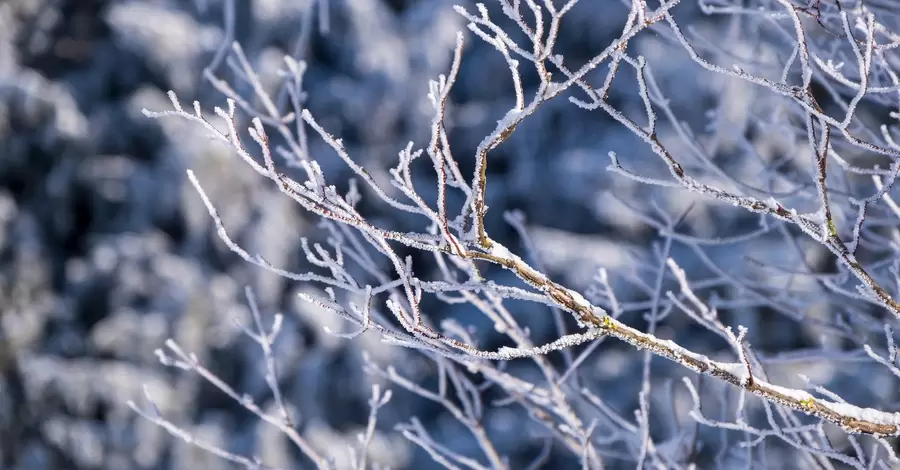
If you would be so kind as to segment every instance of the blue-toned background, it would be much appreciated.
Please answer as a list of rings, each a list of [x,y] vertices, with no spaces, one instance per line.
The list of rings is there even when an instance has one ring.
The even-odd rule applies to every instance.
[[[258,455],[269,465],[300,468],[307,464],[281,435],[192,374],[165,369],[153,353],[172,337],[235,388],[270,406],[261,352],[231,321],[250,322],[243,286],[254,288],[264,315],[285,312],[286,325],[277,344],[282,390],[299,415],[304,436],[341,462],[367,420],[371,379],[363,373],[362,351],[383,365],[402,363],[419,370],[420,383],[434,386],[432,366],[422,357],[367,336],[348,341],[325,334],[323,327],[341,330],[343,321],[296,298],[298,292],[321,293],[321,286],[291,282],[248,265],[223,246],[199,197],[186,179],[185,169],[193,168],[234,239],[281,268],[307,270],[299,237],[320,235],[314,220],[195,124],[179,119],[150,120],[140,110],[170,110],[166,91],[175,90],[184,104],[198,99],[207,111],[225,101],[201,76],[224,38],[222,5],[216,0],[0,0],[0,468],[14,470],[59,469],[177,469],[230,468],[228,463],[177,440],[131,411],[124,402],[140,399],[145,384],[165,416],[200,437],[238,454]],[[505,210],[521,210],[550,276],[576,289],[588,289],[599,267],[607,268],[621,301],[646,300],[627,278],[652,280],[655,274],[635,267],[638,260],[650,263],[657,232],[637,215],[658,207],[675,216],[696,203],[680,226],[684,233],[724,237],[754,229],[758,218],[681,191],[647,187],[607,171],[609,150],[616,151],[628,168],[650,176],[666,176],[666,169],[639,139],[601,113],[585,111],[562,99],[545,106],[490,156],[488,232],[511,248],[522,248],[521,239],[502,217]],[[408,140],[426,144],[432,123],[426,83],[448,70],[457,31],[465,31],[466,21],[451,9],[459,0],[336,0],[325,4],[311,0],[238,0],[235,35],[267,86],[276,91],[284,53],[307,61],[308,107],[327,131],[342,138],[351,156],[382,178]],[[509,69],[498,52],[469,33],[448,119],[453,149],[465,175],[472,174],[474,147],[514,103]],[[649,32],[630,47],[646,56],[680,120],[703,130],[706,108],[727,100],[738,130],[764,92],[702,73],[685,53]],[[393,401],[380,412],[373,459],[392,468],[437,469],[431,458],[391,429],[416,416],[438,441],[462,453],[478,452],[466,430],[438,406],[396,389]],[[569,62],[582,64],[617,38],[628,9],[616,0],[583,0],[566,19],[557,47]],[[582,366],[590,387],[628,420],[637,406],[641,354],[610,340]],[[786,362],[772,380],[800,387],[797,371],[844,393],[844,398],[862,405],[877,403],[897,387],[886,375],[860,386],[858,379],[872,364]],[[813,344],[820,330],[754,305],[721,313],[750,328],[749,339],[758,352],[785,351]],[[489,413],[486,426],[515,469],[539,454],[542,441],[528,434],[533,423],[525,411],[510,406]],[[796,248],[775,237],[709,251],[716,263],[737,275],[753,268],[744,255],[763,261],[797,257]],[[665,437],[671,414],[685,420],[692,403],[682,390],[668,394],[663,386],[690,373],[674,364],[653,361],[660,418],[653,432]],[[673,312],[659,334],[714,357],[732,360],[727,344]],[[489,322],[470,307],[432,301],[425,304],[427,314],[480,328],[484,346],[497,347]],[[556,331],[545,307],[513,302],[511,308],[539,342],[553,340]],[[421,220],[364,201],[363,210],[384,225],[400,230],[421,230]],[[637,119],[642,111],[636,83],[622,75],[609,101]],[[351,174],[319,138],[310,143],[330,181],[345,181]],[[711,275],[695,252],[676,243],[671,254],[694,280]],[[702,30],[720,25],[701,16],[693,4],[676,7],[679,20]],[[434,195],[431,164],[417,167],[416,183],[423,195]],[[716,162],[736,175],[745,170],[724,144]],[[546,468],[573,468],[578,459],[556,448]],[[823,248],[804,246],[810,267],[829,269]],[[766,47],[738,42],[727,46],[737,55],[766,54]],[[779,153],[777,136],[753,135],[762,152]],[[827,306],[810,303],[805,315],[826,315]],[[714,450],[720,432],[699,430]],[[633,468],[633,462],[610,458],[608,468]],[[632,313],[623,319],[639,328],[646,322]],[[538,80],[525,72],[525,88],[532,91]],[[508,273],[496,272],[496,279],[510,281]],[[602,79],[603,67],[591,79]]]

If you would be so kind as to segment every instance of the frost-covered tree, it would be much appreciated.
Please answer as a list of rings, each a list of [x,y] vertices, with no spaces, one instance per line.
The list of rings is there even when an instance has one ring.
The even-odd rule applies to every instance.
[[[423,104],[404,100],[394,81],[363,88],[306,85],[315,68],[297,54],[284,56],[274,71],[269,57],[252,57],[234,40],[239,19],[232,2],[225,2],[226,36],[204,77],[225,99],[211,111],[185,105],[170,91],[171,109],[146,109],[148,118],[180,119],[183,133],[204,132],[228,148],[244,171],[266,180],[318,222],[317,241],[300,239],[308,269],[288,270],[259,253],[273,238],[246,244],[232,234],[225,216],[230,209],[204,190],[209,182],[189,170],[188,176],[226,248],[263,272],[323,289],[299,296],[320,314],[344,319],[325,328],[346,343],[374,338],[405,350],[406,364],[368,358],[364,365],[372,384],[369,424],[342,457],[317,447],[279,390],[278,336],[284,317],[270,321],[247,290],[251,316],[243,331],[264,353],[263,372],[274,406],[265,407],[216,376],[190,351],[171,339],[158,354],[162,362],[197,374],[280,432],[304,455],[298,466],[364,468],[381,466],[370,447],[380,412],[399,391],[430,401],[469,434],[466,443],[435,434],[412,413],[395,429],[445,468],[532,468],[576,462],[585,468],[889,468],[897,463],[894,447],[900,429],[896,384],[900,374],[893,328],[900,316],[900,212],[892,188],[900,169],[897,121],[900,117],[900,9],[888,2],[839,0],[661,1],[500,0],[453,8],[467,32],[432,31],[434,42],[449,43],[444,58],[417,57],[401,70],[391,57],[413,53],[400,43],[384,42],[356,58],[369,70],[410,81],[446,58],[447,69],[427,83],[427,107],[405,116],[408,142],[383,143],[378,130],[398,126],[393,109]],[[132,408],[181,439],[251,469],[278,465],[211,445],[168,420],[148,402]],[[316,97],[341,95],[370,121],[369,133],[344,143],[340,120],[316,112]],[[307,37],[380,32],[334,30],[326,3],[316,2],[317,19],[304,25]],[[603,230],[621,235],[596,242],[579,219],[602,220]],[[572,50],[578,34],[602,36],[602,48]],[[517,211],[517,200],[547,209],[535,215]],[[493,188],[499,163],[512,178]],[[539,164],[548,160],[564,170],[542,175]],[[492,124],[475,139],[472,121]]]

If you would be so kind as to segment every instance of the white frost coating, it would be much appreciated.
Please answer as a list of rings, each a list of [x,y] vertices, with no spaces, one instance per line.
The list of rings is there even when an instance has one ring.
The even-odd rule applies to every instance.
[[[900,427],[900,413],[892,413],[870,408],[862,408],[854,405],[816,399],[808,392],[801,390],[787,388],[776,385],[754,378],[754,380],[761,388],[766,389],[798,402],[814,400],[817,406],[828,409],[841,416],[861,421],[884,425]],[[742,384],[746,379],[747,371],[745,365],[740,363],[729,363],[713,362],[712,366],[741,378]]]
[[[714,366],[738,378],[741,384],[747,384],[749,377],[746,365],[742,363],[724,363],[716,362]]]
[[[509,251],[505,246],[496,242],[492,242],[492,245],[489,251],[489,255],[499,258],[512,261],[517,264],[527,266],[525,262],[518,256]],[[529,274],[539,279],[543,282],[548,282],[548,278],[542,273],[531,269]],[[590,308],[590,304],[582,298],[580,299],[585,302],[587,307]]]
[[[584,333],[577,333],[564,336],[550,343],[534,348],[518,348],[504,347],[500,348],[497,354],[502,360],[508,360],[518,358],[531,357],[539,355],[544,355],[550,352],[575,346],[594,339],[602,335],[599,331],[594,330]]]
[[[761,387],[785,396],[793,400],[798,401],[815,400],[811,394],[805,391],[796,389],[792,389],[779,386],[758,379],[754,379],[757,384]],[[816,404],[821,404],[821,400],[816,400]],[[832,402],[826,402],[829,404]]]
[[[514,124],[518,120],[522,119],[523,110],[511,109],[506,114],[502,119],[497,121],[498,125],[498,131],[502,131]]]
[[[507,259],[514,259],[517,257],[511,253],[506,247],[499,243],[493,242],[489,252],[490,255],[500,258]]]
[[[817,211],[806,214],[803,214],[810,220],[818,224],[825,224],[826,222],[825,213],[824,208],[819,208]]]
[[[825,403],[817,402],[818,404],[835,412],[843,416],[852,418],[857,420],[886,425],[900,426],[900,413],[891,413],[869,408],[861,408],[850,404],[829,402]]]
[[[680,346],[672,340],[657,340],[652,342],[669,349],[676,358],[688,357],[697,361],[707,364],[714,364],[708,357],[694,353]],[[649,338],[653,338],[648,335],[645,335]]]
[[[557,82],[551,82],[547,84],[547,86],[544,95],[546,97],[554,96],[559,93],[562,84]]]
[[[814,397],[806,391],[782,387],[762,380],[757,377],[752,378],[756,384],[762,388],[779,394],[798,402],[806,400],[814,399]],[[745,364],[741,363],[710,362],[712,366],[735,376],[741,379],[741,383],[746,383],[747,375],[747,369]],[[817,404],[822,402],[817,400]],[[832,402],[826,402],[828,405]]]
[[[579,293],[573,290],[568,290],[568,293],[572,296],[573,300],[578,306],[583,308],[587,310],[592,310],[593,308],[592,304],[587,300]]]

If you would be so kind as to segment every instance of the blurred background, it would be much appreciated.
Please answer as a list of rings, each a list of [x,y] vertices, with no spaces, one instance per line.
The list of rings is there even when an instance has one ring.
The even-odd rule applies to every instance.
[[[125,406],[126,399],[142,403],[142,386],[151,393],[164,416],[193,434],[237,454],[260,456],[267,465],[300,469],[308,465],[282,435],[192,374],[164,368],[153,353],[172,337],[237,390],[271,407],[260,350],[233,322],[251,323],[243,286],[253,287],[265,318],[282,311],[286,322],[276,347],[283,393],[299,415],[302,432],[316,446],[346,466],[346,448],[367,423],[371,380],[363,371],[362,351],[382,365],[402,363],[419,367],[421,384],[434,374],[424,358],[367,336],[348,341],[325,334],[323,327],[342,330],[342,320],[298,300],[297,292],[322,293],[322,286],[285,280],[247,264],[224,246],[184,170],[194,169],[235,241],[281,268],[307,271],[299,238],[322,235],[315,221],[195,124],[177,118],[150,120],[140,110],[170,110],[166,91],[175,90],[185,105],[197,99],[207,111],[225,101],[201,76],[226,37],[223,4],[217,0],[0,0],[0,468],[14,470],[53,469],[175,469],[236,467],[172,437]],[[503,217],[504,211],[520,210],[550,276],[577,289],[589,289],[600,266],[608,269],[619,300],[639,302],[648,296],[632,280],[652,280],[656,273],[634,267],[652,261],[656,230],[640,215],[656,207],[676,216],[695,204],[680,226],[687,234],[730,236],[756,227],[756,217],[708,204],[688,193],[644,186],[606,171],[610,149],[643,175],[665,175],[665,167],[634,137],[603,114],[580,109],[561,99],[544,107],[493,154],[489,170],[489,233],[511,248],[523,248],[522,240]],[[374,172],[386,172],[408,141],[428,142],[432,113],[426,97],[428,80],[448,71],[456,32],[465,30],[465,20],[451,9],[459,0],[237,0],[234,34],[267,87],[277,92],[284,54],[307,61],[307,106],[327,131],[342,138],[351,156]],[[454,148],[465,175],[472,174],[474,147],[514,103],[508,67],[496,51],[469,33],[448,119]],[[738,135],[757,96],[753,90],[698,75],[684,52],[673,53],[651,33],[632,46],[647,56],[681,120],[701,128],[705,108],[726,96]],[[372,460],[390,468],[437,469],[429,456],[393,431],[395,425],[416,416],[438,441],[460,452],[477,452],[467,431],[440,407],[395,389],[395,398],[380,412]],[[566,20],[556,48],[569,62],[581,64],[617,38],[628,9],[619,2],[581,1]],[[582,367],[598,394],[630,420],[637,403],[641,355],[611,340]],[[757,351],[784,351],[809,345],[820,331],[750,302],[723,315],[739,314]],[[519,468],[540,453],[543,441],[527,434],[532,422],[525,411],[511,407],[490,412],[487,425],[499,448]],[[887,383],[839,388],[866,368],[844,377],[837,363],[784,362],[775,378],[797,386],[796,370],[850,394],[844,397],[859,404],[881,401]],[[659,333],[715,357],[730,358],[726,344],[673,313]],[[553,339],[556,331],[544,307],[513,303],[538,342]],[[472,307],[431,302],[428,314],[489,328]],[[376,204],[363,209],[383,225],[413,231],[421,221]],[[701,256],[678,244],[670,252],[695,279],[712,272]],[[609,99],[622,110],[641,113],[636,84],[623,79]],[[706,253],[735,275],[748,268],[742,249],[726,247]],[[796,257],[796,246],[754,240],[757,261]],[[331,181],[345,181],[351,174],[330,152],[319,161]],[[717,24],[701,18],[694,4],[676,8],[679,19],[701,29]],[[666,362],[653,363],[661,384],[688,373]],[[545,468],[570,468],[578,459],[555,448]],[[664,408],[681,417],[693,405],[683,392]],[[426,165],[417,176],[417,187],[427,195],[435,178]],[[822,250],[806,247],[809,265],[827,268]],[[735,41],[731,51],[765,55],[766,48]],[[787,148],[771,135],[764,153]],[[311,138],[312,155],[328,151],[321,141]],[[723,144],[723,164],[740,151]],[[645,322],[631,312],[622,318],[639,327]],[[631,468],[632,463],[610,459],[609,468]],[[532,91],[538,80],[525,73],[525,87]],[[492,347],[491,331],[485,331],[483,346]]]

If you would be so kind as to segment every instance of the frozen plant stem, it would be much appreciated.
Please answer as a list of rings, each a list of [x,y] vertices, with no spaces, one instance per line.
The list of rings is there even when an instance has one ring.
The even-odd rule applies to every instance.
[[[475,171],[468,181],[462,174],[445,125],[449,95],[459,73],[464,41],[458,34],[449,74],[429,83],[429,97],[434,113],[428,146],[417,150],[412,142],[400,151],[388,188],[355,161],[339,138],[330,134],[308,109],[296,109],[290,118],[282,117],[239,47],[233,47],[239,69],[266,110],[266,117],[252,116],[247,133],[255,145],[251,151],[237,122],[237,111],[252,112],[252,106],[210,72],[208,77],[228,97],[226,109],[215,108],[225,130],[208,121],[197,102],[187,111],[171,91],[172,111],[143,111],[151,118],[177,116],[200,124],[217,140],[229,146],[252,171],[273,182],[280,192],[323,220],[334,242],[327,248],[302,242],[306,260],[325,274],[287,272],[235,244],[195,173],[188,174],[228,248],[253,264],[290,279],[327,285],[328,298],[304,294],[304,298],[358,326],[352,333],[329,332],[347,339],[371,330],[389,342],[425,352],[442,366],[439,392],[428,391],[390,370],[371,369],[388,381],[441,404],[471,432],[491,469],[508,467],[482,424],[481,402],[461,397],[462,406],[447,402],[448,379],[462,397],[478,387],[445,368],[461,366],[504,388],[512,400],[538,410],[534,417],[590,467],[603,466],[594,437],[596,423],[586,424],[564,393],[569,372],[559,374],[544,356],[551,352],[610,337],[741,389],[741,414],[746,393],[764,400],[767,413],[788,416],[787,408],[839,426],[845,433],[900,437],[900,414],[849,405],[823,388],[815,389],[823,397],[769,383],[762,364],[744,341],[748,330],[739,326],[736,333],[721,321],[711,300],[707,306],[669,252],[675,242],[697,247],[698,241],[675,233],[676,222],[664,227],[666,241],[652,294],[652,326],[647,333],[627,325],[574,290],[554,281],[490,236],[485,226],[489,153],[515,136],[516,129],[546,103],[568,92],[570,101],[581,108],[605,113],[646,144],[670,172],[665,179],[641,176],[625,168],[617,155],[610,153],[612,171],[643,184],[680,188],[760,215],[765,220],[756,235],[770,232],[769,223],[794,226],[835,255],[843,273],[857,278],[861,293],[900,319],[900,305],[878,281],[876,268],[863,268],[855,253],[866,240],[864,223],[869,206],[884,201],[898,211],[888,192],[900,172],[900,163],[887,170],[854,168],[838,157],[848,145],[894,159],[900,158],[900,149],[889,136],[880,140],[859,123],[854,110],[869,93],[887,94],[900,91],[900,80],[883,56],[900,45],[900,41],[860,7],[854,29],[846,10],[833,15],[832,21],[839,22],[858,65],[858,79],[850,80],[832,65],[826,74],[853,90],[852,98],[838,104],[843,113],[839,119],[826,114],[813,92],[817,59],[799,7],[786,0],[764,13],[788,21],[783,33],[794,44],[780,81],[713,64],[700,52],[676,22],[672,12],[679,0],[659,2],[633,1],[619,36],[583,65],[574,68],[554,50],[563,18],[577,2],[499,1],[503,14],[523,31],[526,44],[517,42],[493,20],[487,7],[478,3],[475,13],[456,6],[473,34],[495,49],[507,64],[515,94],[514,104],[474,149]],[[788,102],[802,129],[813,170],[808,199],[818,204],[818,212],[803,215],[786,203],[790,197],[740,181],[721,169],[708,170],[707,179],[692,175],[715,165],[693,132],[675,116],[646,58],[629,55],[631,40],[651,29],[680,46],[700,68],[765,89]],[[516,345],[491,352],[480,349],[471,331],[451,321],[436,326],[421,308],[424,295],[433,295],[447,302],[467,302],[482,312]],[[678,309],[726,341],[735,352],[736,362],[720,362],[655,335],[656,321]],[[533,345],[526,330],[502,304],[508,298],[537,302],[570,314],[583,330],[559,337],[545,345]],[[429,221],[421,232],[399,232],[378,226],[356,209],[361,196],[355,185],[360,183],[375,202]],[[326,177],[314,155],[307,155],[306,128],[333,150],[355,179],[344,195]],[[469,456],[459,456],[431,439],[420,422],[404,425],[401,432],[447,467],[489,468]],[[616,77],[633,71],[638,86],[637,101],[643,112],[640,124],[607,99]],[[850,198],[828,187],[838,166],[848,173],[871,175],[877,186],[876,194],[860,199]],[[531,358],[551,386],[547,389],[513,378],[492,361]],[[398,254],[397,244],[433,255],[443,280],[427,281],[416,276],[411,260]],[[417,192],[410,164],[418,158],[430,158],[437,188],[434,204]],[[320,465],[328,463],[301,441],[278,392],[274,392],[282,417],[259,416],[295,438],[295,444]],[[850,244],[842,241],[835,208],[845,200],[859,209]],[[478,264],[497,264],[525,283],[528,288],[500,285],[484,278]],[[641,396],[643,439],[638,462],[655,462],[658,447],[649,443],[649,403]],[[307,65],[287,56],[284,73],[294,96],[305,96],[300,78]],[[386,403],[374,389],[371,420],[355,462],[361,469],[367,462],[364,451],[372,437],[376,410]],[[659,131],[667,121],[693,159],[677,157]],[[214,381],[192,357],[170,345],[182,367],[193,370],[231,395],[225,385]],[[273,336],[265,333],[254,305],[253,312],[259,333],[247,331],[271,357]],[[868,356],[897,374],[892,339],[888,333],[890,361],[866,345]],[[448,214],[447,193],[457,190],[466,201],[458,214]],[[531,90],[525,89],[520,70],[531,65],[540,82]],[[334,289],[365,298],[365,306],[344,306]],[[272,149],[266,129],[275,129],[288,147]],[[604,64],[609,68],[598,88],[588,78]],[[663,293],[663,282],[675,278],[682,293]],[[616,316],[621,308],[604,276],[604,284]],[[273,359],[268,364],[267,382],[273,387],[277,370]],[[385,274],[372,257],[381,256],[394,272]],[[370,305],[381,293],[388,297],[383,309]],[[582,363],[566,357],[567,368]],[[649,383],[649,355],[643,380]],[[353,276],[365,271],[366,282]]]

